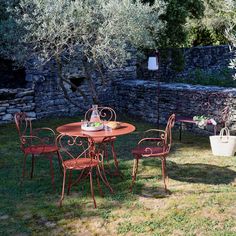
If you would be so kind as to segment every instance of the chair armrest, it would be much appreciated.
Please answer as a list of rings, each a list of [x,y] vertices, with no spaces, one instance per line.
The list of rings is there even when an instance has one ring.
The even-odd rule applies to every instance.
[[[155,129],[148,129],[150,130],[146,130],[145,133],[149,132],[153,132],[164,133],[165,135],[166,131],[165,130]]]
[[[157,129],[150,129],[146,131],[145,132],[145,133],[152,132],[157,132],[159,133],[159,137],[148,137],[141,139],[138,143],[139,146],[142,142],[152,141],[153,142],[157,141],[158,142],[165,143],[165,139],[166,131]]]
[[[55,130],[50,129],[52,128],[43,127],[41,128],[36,128],[32,130],[32,134],[36,133],[36,134],[41,131],[47,131],[51,132],[54,136],[56,135],[54,131]]]
[[[48,137],[41,138],[37,136],[31,135],[23,135],[25,136],[21,136],[21,144],[24,146],[40,145],[38,144],[42,145],[48,145]]]
[[[139,145],[144,142],[150,141],[151,142],[156,142],[154,141],[160,142],[164,142],[164,139],[160,137],[161,138],[144,138],[139,141],[138,144]]]
[[[40,128],[38,128],[32,129],[32,131],[31,135],[39,137],[41,139],[45,139],[43,140],[47,141],[47,144],[51,144],[56,145],[56,135],[54,131],[50,128],[44,127]]]
[[[151,147],[147,147],[146,149],[145,147],[144,153],[141,155],[144,157],[153,157],[164,156],[168,154],[170,152],[166,150],[165,150],[163,146],[163,151],[158,153],[155,153],[155,150],[153,153],[153,149]]]

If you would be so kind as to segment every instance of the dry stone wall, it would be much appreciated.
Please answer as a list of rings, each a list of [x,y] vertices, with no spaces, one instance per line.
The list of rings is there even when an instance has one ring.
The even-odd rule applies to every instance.
[[[173,113],[174,113],[178,116],[192,117],[198,115],[204,115],[214,119],[219,122],[222,122],[222,112],[225,107],[228,107],[230,111],[229,113],[228,122],[233,130],[236,130],[236,88],[224,88],[215,86],[207,87],[208,86],[193,85],[178,83],[169,84],[163,83],[160,84],[160,91],[158,97],[158,84],[156,81],[138,80],[125,80],[114,83],[114,88],[116,99],[116,108],[121,112],[135,116],[150,122],[157,123],[158,111],[158,98],[159,100],[160,123],[165,124],[168,116]]]
[[[230,50],[228,45],[223,45],[219,46],[202,46],[190,48],[184,48],[176,50],[171,49],[165,50],[160,50],[160,63],[158,72],[147,71],[147,60],[139,63],[138,64],[137,72],[138,78],[146,80],[155,80],[158,78],[163,81],[174,82],[177,78],[187,82],[199,78],[199,77],[206,78],[210,76],[217,76],[223,78],[229,76],[234,72],[228,69],[230,59],[234,58],[234,52]],[[176,58],[177,51],[181,54]]]
[[[81,83],[79,87],[86,96],[86,100],[82,97],[80,93],[73,92],[72,88],[69,84],[65,84],[69,97],[78,105],[76,106],[70,103],[65,97],[58,83],[57,75],[55,69],[56,65],[52,63],[39,70],[34,67],[34,64],[29,65],[27,72],[27,81],[32,84],[31,87],[33,86],[35,91],[35,110],[38,119],[39,118],[50,116],[70,116],[83,113],[93,104],[91,91],[83,69],[83,64],[79,56],[69,64],[65,64],[63,72],[64,76],[69,79],[74,78],[85,78]],[[134,58],[126,63],[123,68],[103,71],[103,79],[98,71],[92,71],[91,76],[94,82],[95,88],[97,92],[99,101],[104,105],[110,105],[114,103],[112,81],[119,81],[125,78],[131,80],[136,78],[136,59]]]
[[[0,89],[0,99],[1,97],[0,104],[0,123],[6,123],[12,121],[15,113],[20,111],[27,112],[28,116],[32,118],[36,118],[35,105],[35,94],[34,89],[28,88],[20,88],[16,89]]]
[[[215,87],[197,86],[192,86],[185,84],[171,84],[161,83],[160,95],[159,100],[157,95],[158,87],[157,81],[145,75],[145,80],[137,80],[137,76],[135,51],[131,51],[133,56],[126,64],[123,68],[103,71],[104,78],[96,71],[92,71],[91,75],[96,86],[101,104],[115,107],[118,112],[134,115],[151,122],[157,122],[157,107],[159,102],[161,123],[165,123],[166,118],[169,114],[174,112],[178,115],[184,116],[207,115],[217,119],[221,110],[227,105],[231,107],[231,120],[233,124],[236,120],[236,115],[235,111],[236,103],[236,94],[235,89]],[[92,105],[91,93],[86,80],[81,81],[80,89],[86,94],[87,101],[73,91],[70,85],[66,84],[68,94],[78,106],[75,106],[66,100],[58,83],[56,66],[52,61],[44,66],[39,68],[35,66],[35,61],[33,60],[28,62],[26,70],[26,77],[27,87],[15,89],[0,89],[0,123],[12,122],[14,113],[20,111],[25,111],[33,118],[38,118],[56,116],[69,116],[83,114],[86,109]],[[186,61],[186,67],[182,75],[188,77],[190,71],[196,68],[203,68],[216,71],[223,66],[227,66],[230,53],[225,45],[219,47],[211,47],[190,49],[185,51]],[[69,63],[65,60],[63,63],[63,72],[65,77],[70,78],[84,78],[83,63],[79,54]],[[166,65],[166,69],[160,68],[160,74],[171,77],[171,71],[167,73],[168,65]],[[210,99],[211,106],[210,108],[205,104],[210,94],[213,94]],[[224,94],[221,96],[214,94]]]
[[[26,70],[26,76],[27,88],[9,89],[0,89],[0,123],[4,123],[13,121],[13,115],[17,112],[23,111],[28,113],[31,118],[39,118],[57,116],[69,116],[82,114],[93,104],[92,99],[91,90],[88,85],[85,73],[83,69],[83,62],[81,59],[81,55],[79,54],[71,60],[69,64],[66,59],[63,63],[63,75],[68,79],[75,78],[81,80],[80,88],[88,99],[86,101],[80,94],[73,91],[71,85],[64,83],[69,96],[77,105],[75,106],[66,99],[59,85],[57,73],[57,67],[53,61],[41,67],[37,67],[37,64],[35,60],[29,61]],[[136,63],[135,50],[130,49],[131,55],[133,55],[129,61],[127,61],[123,67],[110,70],[103,71],[103,79],[97,70],[91,70],[90,73],[95,85],[99,100],[104,105],[110,105],[114,103],[112,81],[119,81],[123,79],[136,79]]]

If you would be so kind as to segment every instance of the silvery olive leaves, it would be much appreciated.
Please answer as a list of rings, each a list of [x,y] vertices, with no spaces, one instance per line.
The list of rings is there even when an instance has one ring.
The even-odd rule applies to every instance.
[[[230,61],[229,68],[236,70],[236,51],[235,53],[236,45],[236,1],[234,0],[225,0],[225,3],[222,8],[222,12],[221,12],[225,20],[226,24],[226,36],[229,41],[231,44],[231,49],[234,53],[234,58]],[[234,75],[234,79],[236,79],[236,72]]]
[[[165,24],[158,18],[165,10],[165,4],[161,1],[157,1],[151,6],[140,1],[124,0],[59,0],[55,1],[47,0],[20,0],[18,4],[14,7],[8,7],[10,17],[2,24],[7,31],[4,34],[9,46],[8,57],[13,56],[12,52],[14,51],[15,58],[22,62],[32,57],[40,59],[38,64],[47,62],[54,58],[62,55],[63,53],[69,57],[74,55],[79,47],[88,62],[98,62],[108,67],[121,66],[129,57],[129,53],[126,47],[145,48],[155,48],[154,40],[157,41],[159,33],[163,28]]]

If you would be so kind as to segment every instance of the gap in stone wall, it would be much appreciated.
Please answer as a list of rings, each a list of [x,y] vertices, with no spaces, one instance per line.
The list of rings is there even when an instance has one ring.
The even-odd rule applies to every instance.
[[[73,77],[69,79],[75,86],[80,87],[86,79],[85,77]],[[76,88],[75,88],[71,86],[71,88],[72,92],[76,92]]]
[[[10,89],[17,88],[25,88],[27,83],[25,79],[26,77],[26,75],[25,68],[18,68],[15,66],[13,61],[0,58],[0,88],[12,88]]]

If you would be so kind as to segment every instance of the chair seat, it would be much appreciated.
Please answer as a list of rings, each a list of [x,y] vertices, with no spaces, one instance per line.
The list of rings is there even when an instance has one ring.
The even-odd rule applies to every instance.
[[[95,143],[99,143],[108,142],[115,141],[116,137],[111,137],[104,140],[105,137],[96,137],[98,138],[93,138],[93,140]]]
[[[29,146],[25,148],[24,147],[24,152],[27,154],[39,154],[46,153],[55,152],[59,150],[57,146],[55,145],[36,145],[38,146],[34,145],[36,146]]]
[[[79,159],[75,159],[65,160],[63,163],[63,165],[68,169],[74,169],[79,170],[91,167],[97,166],[99,163],[99,161],[95,159],[87,158],[77,158]]]
[[[145,155],[156,156],[160,156],[165,153],[163,149],[163,147],[149,146],[138,146],[133,149],[132,150],[132,154],[134,155],[141,156]]]

